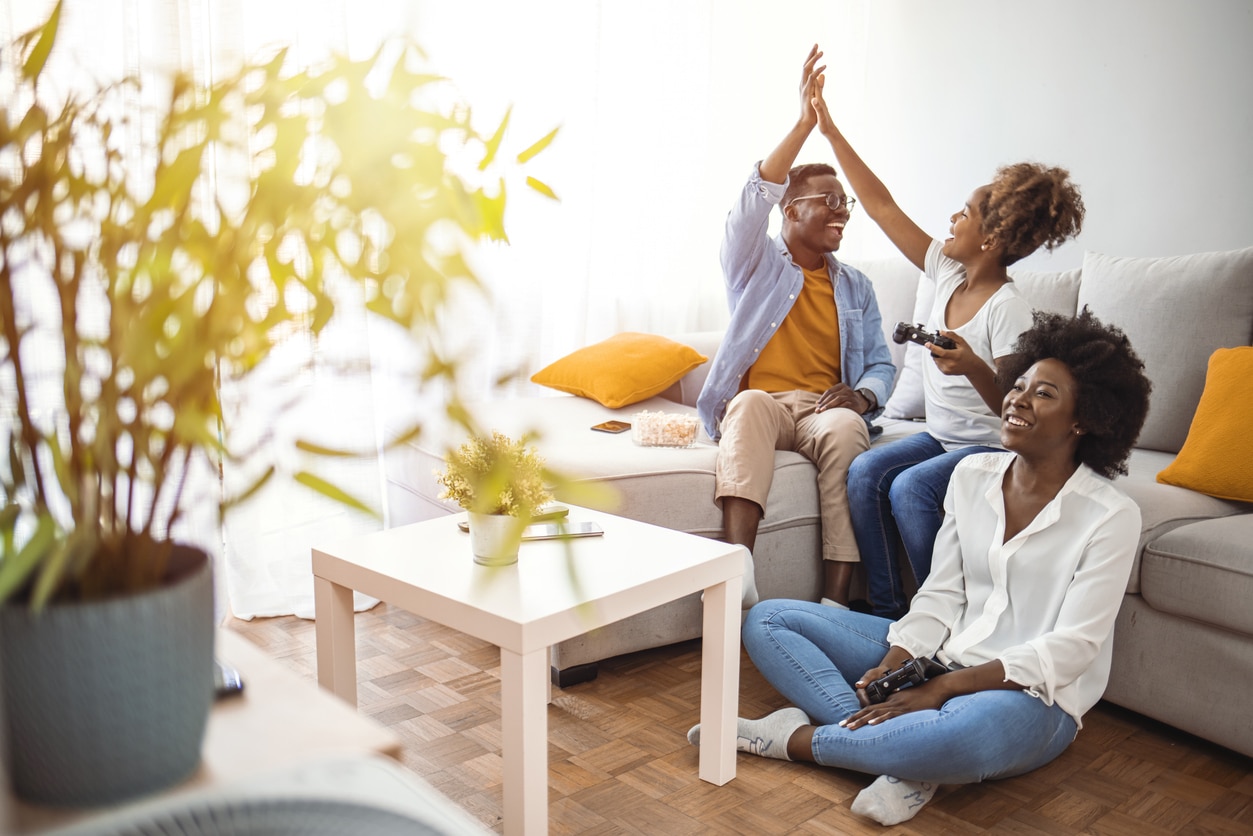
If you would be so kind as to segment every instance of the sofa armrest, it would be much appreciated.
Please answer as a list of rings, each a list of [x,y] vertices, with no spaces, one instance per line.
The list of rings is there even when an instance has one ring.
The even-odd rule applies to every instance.
[[[708,358],[706,362],[689,372],[677,382],[664,391],[658,396],[671,401],[693,407],[697,405],[697,400],[723,336],[725,330],[690,332],[668,335],[669,339],[689,346]]]

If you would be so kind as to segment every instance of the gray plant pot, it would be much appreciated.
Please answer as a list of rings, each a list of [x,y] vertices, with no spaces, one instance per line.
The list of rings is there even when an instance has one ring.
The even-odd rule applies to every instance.
[[[0,680],[3,684],[11,778],[15,795],[34,804],[95,807],[167,788],[190,777],[197,769],[213,691],[213,589],[210,561],[202,551],[177,545],[171,568],[186,567],[176,581],[150,592],[96,602],[52,605],[37,615],[17,604],[0,607]]]

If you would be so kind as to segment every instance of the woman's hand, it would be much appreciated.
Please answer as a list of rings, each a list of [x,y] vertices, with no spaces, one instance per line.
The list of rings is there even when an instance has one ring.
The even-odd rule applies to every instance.
[[[940,708],[946,700],[946,695],[932,680],[893,692],[884,702],[870,705],[865,697],[864,684],[889,672],[884,667],[869,670],[863,680],[858,682],[857,695],[865,707],[839,723],[843,728],[854,729],[868,725],[877,725],[893,717],[917,711]],[[879,671],[878,677],[871,675]]]
[[[949,338],[957,345],[953,349],[944,349],[928,342],[925,346],[931,353],[937,367],[944,375],[967,375],[972,371],[978,371],[978,365],[987,366],[984,362],[970,347],[966,340],[953,331],[940,330],[938,334]]]
[[[866,671],[863,675],[854,685],[858,699],[863,706],[869,706],[870,702],[865,693],[865,688],[871,683],[885,676],[899,667],[913,657],[911,653],[902,647],[893,644],[888,650],[879,665]]]
[[[818,120],[811,102],[815,95],[820,97],[825,65],[818,66],[817,63],[823,54],[816,43],[811,49],[804,64],[800,89],[801,108],[800,121],[807,129],[812,129]]]
[[[828,108],[823,91],[826,77],[820,76],[817,80],[813,95],[810,99],[808,104],[814,115],[819,132],[829,139],[836,133],[836,128]]]
[[[882,678],[896,668],[881,663],[880,665],[867,671],[863,675],[858,681],[854,683],[855,692],[861,705],[865,707],[871,704],[866,694],[865,689],[870,683]]]

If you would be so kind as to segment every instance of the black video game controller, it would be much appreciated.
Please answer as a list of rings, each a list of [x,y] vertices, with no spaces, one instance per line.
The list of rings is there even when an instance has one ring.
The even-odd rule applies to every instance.
[[[865,689],[868,701],[872,704],[883,702],[894,692],[907,685],[918,685],[930,678],[948,672],[948,668],[931,659],[925,658],[916,658],[908,661],[895,670],[868,684]]]
[[[903,343],[907,340],[924,346],[928,343],[943,349],[952,349],[957,347],[957,343],[950,338],[926,331],[921,324],[911,325],[905,322],[898,322],[893,333],[893,338],[896,343]]]

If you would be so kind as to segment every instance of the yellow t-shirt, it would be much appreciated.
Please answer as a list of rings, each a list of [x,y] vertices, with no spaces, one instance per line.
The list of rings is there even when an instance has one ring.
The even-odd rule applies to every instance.
[[[777,392],[800,390],[821,394],[840,380],[840,342],[836,307],[831,279],[825,262],[821,269],[803,270],[804,284],[798,299],[745,376],[740,388]]]

